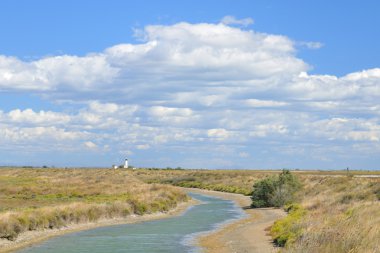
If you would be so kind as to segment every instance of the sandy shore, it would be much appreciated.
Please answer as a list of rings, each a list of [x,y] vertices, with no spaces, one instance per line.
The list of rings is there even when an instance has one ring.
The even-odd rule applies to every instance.
[[[59,236],[64,234],[69,233],[91,229],[98,227],[141,222],[159,219],[167,218],[181,214],[185,211],[191,206],[200,203],[195,200],[188,200],[190,201],[181,203],[174,209],[164,213],[160,213],[150,214],[140,216],[136,215],[132,215],[125,218],[105,219],[93,223],[71,224],[60,229],[48,229],[40,231],[27,231],[19,235],[15,241],[10,241],[6,239],[0,239],[0,253],[6,253],[15,251],[43,241],[53,237]]]
[[[280,209],[267,208],[253,209],[250,208],[251,201],[249,197],[238,194],[227,193],[197,189],[186,189],[190,192],[205,194],[235,201],[236,204],[243,208],[247,215],[247,217],[234,223],[224,226],[215,232],[199,238],[198,243],[207,253],[228,253],[232,252],[237,253],[269,253],[278,252],[271,242],[271,237],[267,233],[267,228],[272,225],[274,221],[284,216],[285,212]]]

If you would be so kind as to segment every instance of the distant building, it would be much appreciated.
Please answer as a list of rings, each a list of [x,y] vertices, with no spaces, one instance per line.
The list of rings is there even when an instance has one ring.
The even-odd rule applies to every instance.
[[[128,168],[128,159],[125,159],[124,166],[124,168]]]
[[[113,170],[114,169],[118,169],[118,166],[116,165],[112,165]]]

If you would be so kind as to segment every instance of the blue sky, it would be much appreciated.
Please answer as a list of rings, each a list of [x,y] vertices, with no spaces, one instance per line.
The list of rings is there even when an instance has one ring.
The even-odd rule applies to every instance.
[[[380,22],[378,1],[160,1],[5,1],[0,2],[0,162],[6,165],[106,166],[121,162],[126,155],[135,166],[211,168],[271,168],[342,169],[348,166],[358,169],[379,169],[380,155],[380,62],[379,29],[375,29]]]

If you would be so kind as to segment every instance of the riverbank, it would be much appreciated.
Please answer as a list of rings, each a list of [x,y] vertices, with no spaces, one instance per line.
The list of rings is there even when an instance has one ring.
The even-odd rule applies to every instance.
[[[191,206],[198,204],[199,202],[192,199],[188,201],[178,204],[176,208],[171,210],[167,212],[163,212],[143,215],[132,215],[125,218],[103,219],[96,222],[88,223],[75,224],[71,224],[62,228],[58,229],[48,229],[37,231],[27,231],[19,235],[17,239],[13,241],[10,241],[6,239],[0,239],[0,253],[4,253],[13,252],[20,249],[30,246],[34,244],[39,243],[50,238],[58,236],[69,233],[91,229],[99,227],[134,223],[155,220],[159,219],[163,219],[175,216],[180,215],[184,212]]]
[[[198,189],[187,189],[188,192],[198,193],[222,198],[234,201],[239,206],[244,210],[248,217],[222,227],[213,233],[200,237],[198,241],[199,245],[208,253],[228,253],[232,252],[241,253],[271,253],[277,251],[271,242],[271,238],[267,233],[267,228],[273,224],[277,220],[285,215],[284,211],[280,209],[267,208],[253,209],[250,208],[251,201],[250,197],[238,194],[220,192]]]

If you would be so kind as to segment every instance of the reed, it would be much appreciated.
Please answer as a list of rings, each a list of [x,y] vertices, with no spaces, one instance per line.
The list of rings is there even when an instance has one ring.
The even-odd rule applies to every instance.
[[[135,178],[127,170],[91,169],[0,169],[0,238],[15,240],[19,234],[25,231],[59,228],[75,223],[93,222],[105,218],[125,217],[131,214],[143,215],[147,213],[164,212],[175,207],[180,202],[188,200],[186,194],[176,188],[166,185],[146,184]]]

